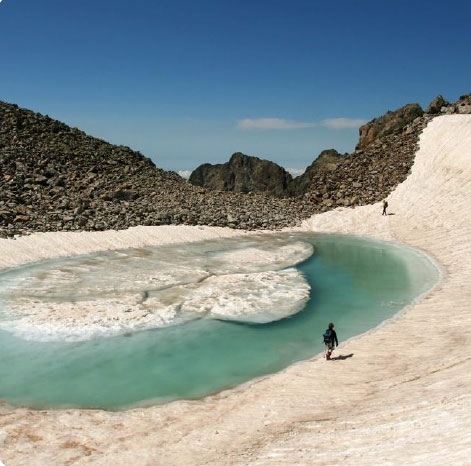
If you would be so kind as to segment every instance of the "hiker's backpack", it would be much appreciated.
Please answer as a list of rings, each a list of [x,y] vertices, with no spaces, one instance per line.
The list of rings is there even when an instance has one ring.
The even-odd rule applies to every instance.
[[[323,335],[324,343],[331,343],[332,341],[332,331],[331,329],[327,329]]]

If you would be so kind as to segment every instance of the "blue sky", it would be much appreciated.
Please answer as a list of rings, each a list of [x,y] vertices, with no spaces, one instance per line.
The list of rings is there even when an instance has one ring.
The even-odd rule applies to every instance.
[[[439,92],[452,101],[471,90],[470,29],[471,1],[410,1],[220,0],[113,0],[3,0],[0,4],[0,99],[46,114],[114,143],[127,145],[151,157],[158,166],[173,170],[193,169],[202,162],[223,163],[236,150],[273,160],[286,167],[305,168],[322,149],[335,148],[341,152],[351,151],[356,143],[359,123],[411,102],[418,102],[425,107]]]

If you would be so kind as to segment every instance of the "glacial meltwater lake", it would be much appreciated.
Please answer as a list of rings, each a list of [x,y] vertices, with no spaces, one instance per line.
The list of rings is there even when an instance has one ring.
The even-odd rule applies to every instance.
[[[340,342],[373,328],[402,309],[436,284],[439,279],[439,270],[428,257],[416,250],[389,243],[350,236],[298,233],[282,233],[182,244],[103,252],[70,258],[44,261],[0,272],[0,399],[13,405],[40,408],[100,408],[113,410],[163,403],[178,399],[195,399],[283,369],[294,362],[310,358],[323,350],[322,334],[329,322],[334,322]],[[354,355],[347,364],[356,364]]]

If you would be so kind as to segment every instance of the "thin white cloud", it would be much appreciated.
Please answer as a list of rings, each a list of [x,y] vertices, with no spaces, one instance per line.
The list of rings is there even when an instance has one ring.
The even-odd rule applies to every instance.
[[[192,172],[191,170],[180,170],[176,172],[181,176],[181,177],[185,179],[189,179],[190,176]]]
[[[255,119],[243,119],[238,121],[238,128],[246,130],[256,129],[265,130],[291,130],[298,129],[309,128],[317,126],[317,123],[307,122],[303,122],[290,120],[279,118],[259,118]]]
[[[244,130],[292,130],[318,127],[320,126],[331,130],[354,129],[358,128],[367,122],[367,120],[358,118],[335,118],[325,119],[320,123],[290,120],[279,118],[254,118],[256,119],[247,118],[238,121],[238,128]]]
[[[332,118],[330,119],[326,119],[322,121],[322,126],[326,127],[326,128],[335,130],[346,129],[353,129],[358,128],[368,121],[363,119],[341,118]]]

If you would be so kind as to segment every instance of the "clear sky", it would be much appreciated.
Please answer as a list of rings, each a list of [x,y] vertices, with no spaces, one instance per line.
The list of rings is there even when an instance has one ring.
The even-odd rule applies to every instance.
[[[0,1],[0,99],[46,114],[114,143],[127,145],[151,157],[159,167],[176,170],[192,169],[204,162],[224,162],[236,150],[272,160],[286,167],[304,168],[324,149],[332,147],[342,152],[354,149],[360,123],[410,102],[418,102],[425,107],[439,92],[451,101],[471,91],[471,1],[303,0],[6,0]]]

